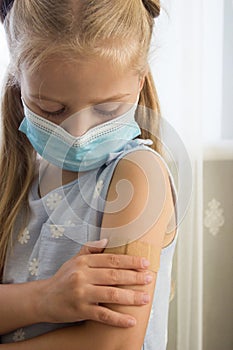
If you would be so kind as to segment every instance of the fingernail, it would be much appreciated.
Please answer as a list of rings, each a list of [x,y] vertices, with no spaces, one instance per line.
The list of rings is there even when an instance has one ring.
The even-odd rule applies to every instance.
[[[104,245],[106,245],[108,243],[108,239],[106,238],[104,238],[99,241]]]
[[[134,319],[129,319],[128,322],[128,326],[132,326],[136,325],[136,320]]]
[[[146,275],[145,278],[145,282],[147,283],[152,282],[153,277],[150,275]]]
[[[95,242],[98,242],[96,243],[102,245],[100,246],[104,246],[108,243],[108,239],[106,238],[103,239]]]
[[[148,267],[150,264],[150,263],[147,259],[143,258],[142,260],[142,264],[144,267]]]
[[[142,299],[144,303],[148,303],[150,299],[150,296],[148,294],[144,294],[142,298]]]

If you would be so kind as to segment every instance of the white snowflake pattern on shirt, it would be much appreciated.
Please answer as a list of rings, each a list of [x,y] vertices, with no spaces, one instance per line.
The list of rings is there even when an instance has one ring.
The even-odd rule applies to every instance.
[[[29,264],[29,271],[32,276],[36,276],[38,275],[39,261],[38,259],[34,258]]]
[[[54,193],[50,194],[46,201],[46,204],[50,210],[55,210],[58,206],[62,199],[62,196],[57,193]]]
[[[21,232],[18,236],[18,241],[21,245],[26,244],[27,244],[30,238],[30,234],[28,228],[25,229],[25,230]]]
[[[51,230],[52,237],[57,239],[63,236],[63,234],[65,230],[63,227],[56,225],[51,225],[50,228],[50,232]]]
[[[22,328],[17,330],[16,330],[13,336],[13,341],[16,342],[22,341],[25,340],[25,333],[23,329]]]

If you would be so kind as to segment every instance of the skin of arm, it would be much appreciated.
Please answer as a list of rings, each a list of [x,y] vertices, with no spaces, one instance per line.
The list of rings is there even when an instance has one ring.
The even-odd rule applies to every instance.
[[[165,166],[158,156],[151,152],[140,151],[132,152],[118,162],[109,187],[101,231],[101,239],[107,236],[113,239],[115,234],[113,229],[117,228],[116,233],[124,232],[126,239],[126,243],[134,236],[137,240],[151,244],[156,254],[161,251],[163,244],[167,226],[172,215],[174,207],[168,174]],[[92,348],[98,349],[119,350],[140,350],[143,344],[151,309],[156,282],[157,273],[150,271],[154,278],[151,284],[140,286],[119,286],[119,288],[128,288],[148,292],[150,296],[150,302],[145,305],[137,306],[129,306],[113,304],[102,304],[119,312],[131,314],[135,318],[137,322],[135,326],[127,328],[122,328],[110,326],[96,321],[88,320],[85,323],[78,326],[66,328],[45,334],[35,338],[15,344],[0,345],[0,349],[4,350],[54,350],[64,350],[68,348],[71,350],[88,350]],[[130,184],[132,189],[130,202],[125,206],[117,200],[123,193],[125,198]],[[144,223],[148,223],[148,230],[145,231]],[[126,224],[128,228],[126,238],[125,229]],[[144,232],[141,236],[136,232]],[[105,233],[109,231],[109,236]],[[117,294],[112,297],[117,298]],[[139,221],[135,220],[140,217]],[[113,278],[117,278],[116,274]]]
[[[6,334],[19,328],[33,324],[48,321],[44,317],[40,310],[37,306],[40,296],[43,291],[44,282],[42,279],[41,281],[30,282],[19,284],[9,285],[5,284],[3,285],[0,284],[0,303],[1,307],[0,330],[0,334]]]

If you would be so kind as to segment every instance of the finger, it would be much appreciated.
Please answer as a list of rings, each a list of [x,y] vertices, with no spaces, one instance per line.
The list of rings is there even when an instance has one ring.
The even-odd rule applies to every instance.
[[[93,285],[143,285],[152,282],[153,278],[153,276],[152,272],[147,271],[137,272],[132,270],[116,269],[108,269],[102,268],[97,271],[95,268],[90,268],[88,272],[89,282]]]
[[[108,239],[101,239],[103,240],[95,241],[90,241],[88,242],[83,246],[82,247],[77,255],[77,256],[89,254],[96,253],[101,253],[106,246],[108,242]]]
[[[146,259],[139,256],[133,256],[117,254],[103,254],[95,255],[95,254],[89,256],[87,262],[88,266],[97,268],[98,267],[112,268],[131,269],[143,269],[148,268],[149,265],[144,263],[148,261]]]
[[[85,296],[88,303],[105,303],[110,304],[133,305],[140,305],[147,304],[150,299],[150,295],[142,291],[138,291],[106,286],[105,287],[99,286],[90,286],[87,291]]]
[[[130,324],[129,325],[129,321],[134,321],[136,325],[136,319],[132,318],[133,317],[127,314],[122,314],[102,306],[92,305],[90,307],[90,319],[101,323],[113,326],[126,328],[134,325]]]

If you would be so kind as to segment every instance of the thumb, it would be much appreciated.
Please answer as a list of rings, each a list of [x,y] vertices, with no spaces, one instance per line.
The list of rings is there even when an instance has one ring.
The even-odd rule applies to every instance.
[[[78,254],[78,256],[88,254],[97,253],[101,253],[106,246],[108,242],[108,240],[109,239],[105,238],[104,239],[96,241],[90,241],[85,244],[80,250]]]

